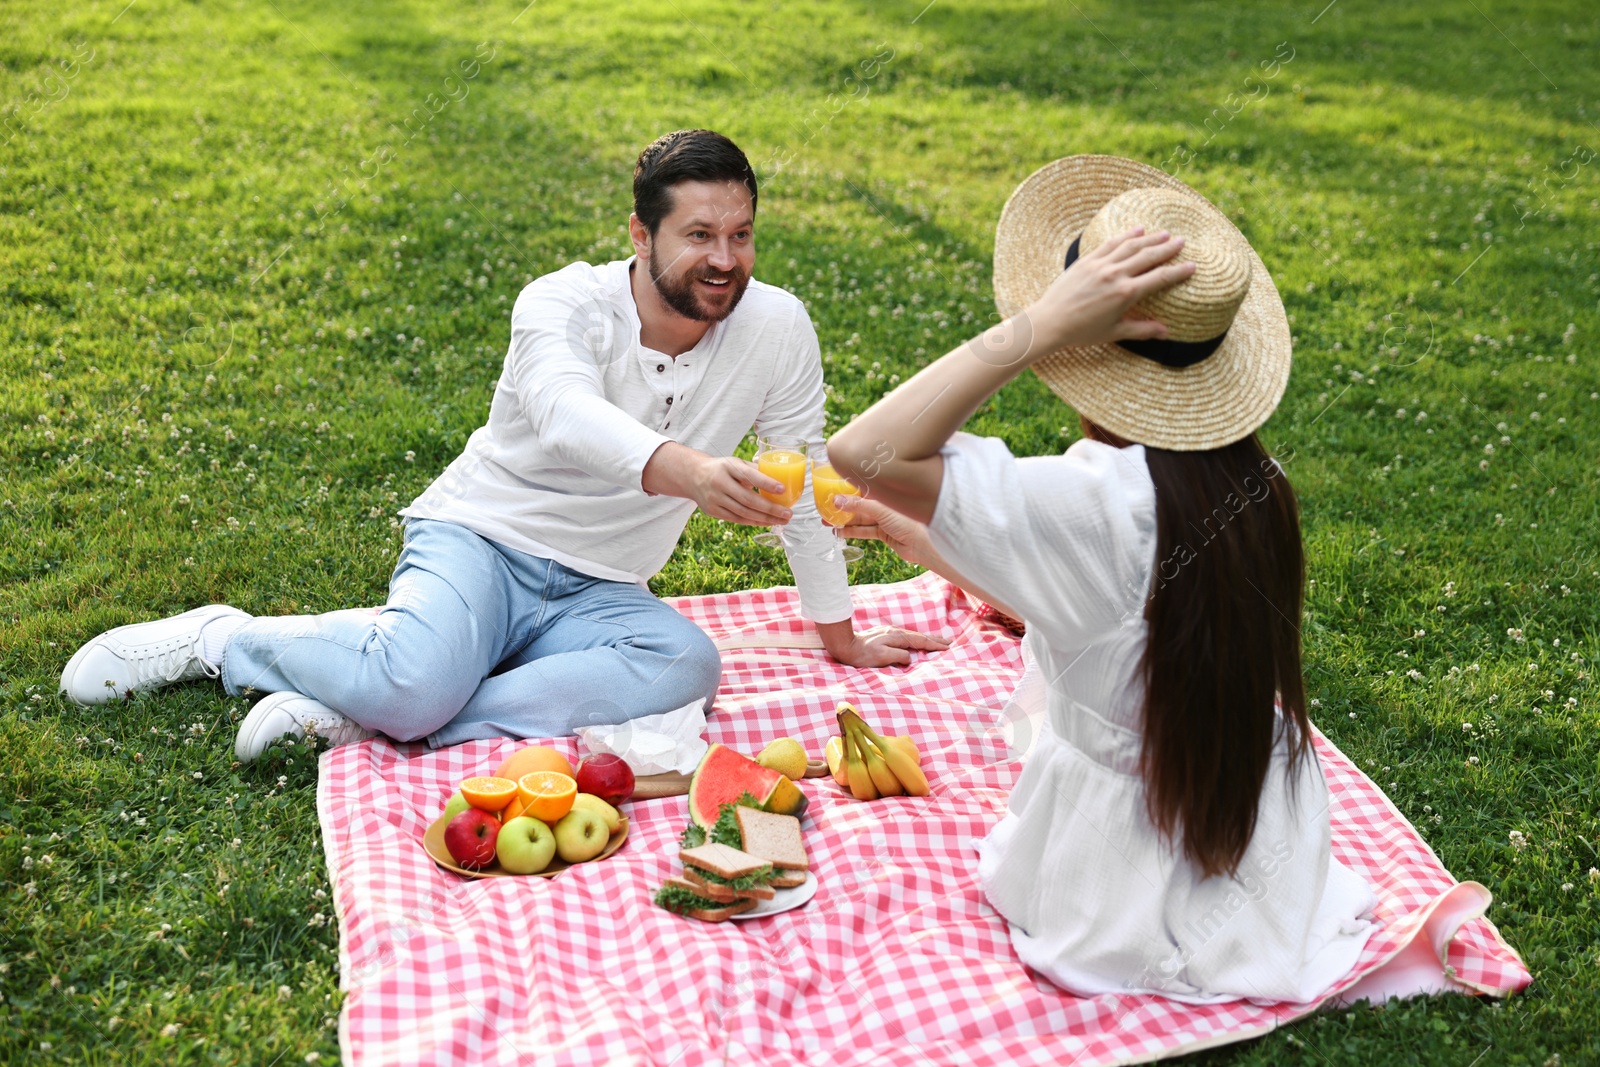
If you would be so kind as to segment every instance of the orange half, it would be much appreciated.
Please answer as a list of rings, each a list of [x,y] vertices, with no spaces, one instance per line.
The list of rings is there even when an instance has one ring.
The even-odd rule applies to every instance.
[[[517,783],[524,806],[522,813],[549,823],[557,822],[571,811],[577,795],[577,786],[573,776],[553,771],[537,771],[522,776]]]
[[[499,812],[518,797],[519,790],[516,782],[504,778],[488,776],[477,776],[468,779],[461,783],[460,792],[471,806],[489,812]]]

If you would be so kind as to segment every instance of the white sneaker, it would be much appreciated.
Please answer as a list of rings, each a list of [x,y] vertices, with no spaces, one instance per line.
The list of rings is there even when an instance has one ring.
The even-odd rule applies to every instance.
[[[302,738],[311,735],[325,739],[329,748],[366,739],[376,735],[340,713],[313,699],[294,692],[285,691],[271,694],[256,704],[242,722],[236,739],[235,754],[239,762],[249,762],[260,756],[274,741],[286,735]]]
[[[114,628],[90,640],[77,651],[64,668],[59,689],[73,702],[86,706],[106,703],[183,680],[218,676],[221,668],[202,659],[200,633],[206,623],[228,616],[249,617],[244,611],[225,605],[209,605],[164,619]]]

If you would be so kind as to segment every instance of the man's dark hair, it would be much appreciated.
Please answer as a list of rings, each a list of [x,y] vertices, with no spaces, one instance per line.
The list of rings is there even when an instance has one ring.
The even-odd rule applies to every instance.
[[[653,237],[663,218],[671,212],[673,205],[671,190],[676,184],[687,181],[719,182],[730,181],[742,182],[750,192],[753,213],[757,198],[756,176],[745,154],[729,138],[707,129],[678,130],[662,136],[643,150],[637,160],[633,178],[634,212]]]

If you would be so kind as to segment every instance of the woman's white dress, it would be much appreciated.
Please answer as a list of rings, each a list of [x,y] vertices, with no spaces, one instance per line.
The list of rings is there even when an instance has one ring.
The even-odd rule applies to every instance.
[[[930,532],[935,546],[957,570],[1020,614],[1027,624],[1024,652],[1043,681],[1044,722],[1002,820],[979,845],[979,880],[990,903],[1008,920],[1021,960],[1066,990],[1082,995],[1149,992],[1195,1003],[1240,998],[1296,1002],[1314,1001],[1353,967],[1373,927],[1366,917],[1377,902],[1366,883],[1331,856],[1327,787],[1314,757],[1290,769],[1281,743],[1266,781],[1254,835],[1235,878],[1205,877],[1159,835],[1147,817],[1138,765],[1143,687],[1135,675],[1148,633],[1143,613],[1156,562],[1155,492],[1140,445],[1121,449],[1085,439],[1060,456],[1016,459],[1001,441],[958,434],[944,450],[945,474]],[[1206,550],[1199,536],[1189,544],[1197,554]]]

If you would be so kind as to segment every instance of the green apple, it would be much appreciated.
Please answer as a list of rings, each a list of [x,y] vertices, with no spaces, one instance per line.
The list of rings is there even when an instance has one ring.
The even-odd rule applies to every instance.
[[[518,816],[505,824],[500,831],[496,846],[496,856],[502,868],[511,874],[536,874],[546,869],[557,851],[557,841],[550,828],[542,821],[529,816]]]
[[[578,863],[592,859],[603,851],[611,834],[603,817],[588,809],[575,807],[568,814],[555,824],[553,830],[557,851],[561,858],[568,863]]]
[[[470,804],[458,790],[446,804],[442,817],[447,820],[452,820],[458,815],[469,808]]]
[[[601,817],[606,824],[608,833],[615,833],[621,825],[621,814],[617,809],[596,795],[585,793],[578,793],[574,802],[574,809],[582,809],[591,811]]]

